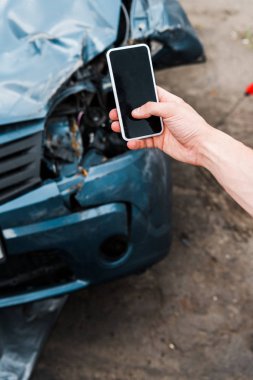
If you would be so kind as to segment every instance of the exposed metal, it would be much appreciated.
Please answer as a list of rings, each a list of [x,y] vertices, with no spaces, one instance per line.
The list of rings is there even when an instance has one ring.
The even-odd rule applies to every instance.
[[[40,353],[44,343],[66,301],[67,297],[64,297],[41,301],[29,305],[4,309],[0,309],[0,380],[27,380],[30,378],[32,371]]]

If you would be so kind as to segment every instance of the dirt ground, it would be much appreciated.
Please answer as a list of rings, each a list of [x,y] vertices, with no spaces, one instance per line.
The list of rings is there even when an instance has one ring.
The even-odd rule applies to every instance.
[[[253,221],[223,192],[207,171],[174,162],[173,166],[174,188],[174,242],[167,258],[140,276],[134,276],[84,291],[70,297],[64,309],[57,325],[44,350],[32,380],[94,380],[126,380],[130,379],[143,380],[201,380],[253,380]],[[242,98],[245,85],[253,81],[253,28],[252,24],[253,0],[183,0],[182,3],[204,43],[208,60],[206,64],[183,67],[163,71],[156,74],[158,83],[182,97],[191,104],[212,124],[253,146],[253,98]]]

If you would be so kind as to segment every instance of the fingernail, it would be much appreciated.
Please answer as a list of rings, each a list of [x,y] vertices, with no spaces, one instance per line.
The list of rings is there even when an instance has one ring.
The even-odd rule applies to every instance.
[[[140,108],[141,107],[137,108],[132,111],[132,115],[135,116],[133,115],[138,115],[140,112]]]

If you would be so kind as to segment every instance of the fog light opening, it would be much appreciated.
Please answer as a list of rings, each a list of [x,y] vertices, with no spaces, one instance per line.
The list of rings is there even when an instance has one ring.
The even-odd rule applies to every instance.
[[[128,240],[127,236],[123,235],[113,235],[105,240],[102,244],[100,248],[102,258],[109,263],[113,263],[118,261],[124,257],[126,255],[128,246]]]

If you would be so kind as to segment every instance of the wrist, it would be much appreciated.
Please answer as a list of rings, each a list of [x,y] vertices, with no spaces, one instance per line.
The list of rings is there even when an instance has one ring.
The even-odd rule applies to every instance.
[[[213,172],[215,166],[221,162],[226,155],[226,151],[227,147],[231,144],[232,137],[217,129],[209,125],[208,126],[204,134],[200,139],[198,147],[198,165],[203,167],[207,169],[212,172]]]

